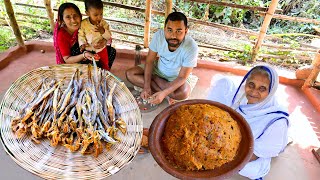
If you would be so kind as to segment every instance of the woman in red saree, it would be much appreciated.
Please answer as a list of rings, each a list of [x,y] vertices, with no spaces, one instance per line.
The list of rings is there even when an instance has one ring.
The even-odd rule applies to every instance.
[[[81,13],[79,9],[75,4],[71,3],[64,3],[59,6],[58,12],[58,18],[55,26],[54,35],[54,45],[56,52],[56,60],[57,64],[61,64],[68,63],[68,64],[77,63],[86,64],[91,63],[92,57],[95,55],[87,51],[81,52],[79,47],[78,40],[78,32],[82,18]],[[106,44],[106,40],[100,42],[96,45],[98,49],[102,47]]]

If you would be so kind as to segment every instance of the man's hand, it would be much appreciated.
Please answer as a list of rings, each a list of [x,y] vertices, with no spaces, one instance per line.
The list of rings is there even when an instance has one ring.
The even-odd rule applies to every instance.
[[[142,99],[146,100],[150,97],[152,93],[151,88],[144,88],[140,95]]]
[[[105,32],[105,31],[104,27],[99,25],[98,23],[95,28],[95,32],[100,32],[100,34],[104,34]]]
[[[166,95],[163,91],[159,91],[161,92],[158,92],[152,95],[149,99],[149,103],[154,104],[160,104],[166,96]]]

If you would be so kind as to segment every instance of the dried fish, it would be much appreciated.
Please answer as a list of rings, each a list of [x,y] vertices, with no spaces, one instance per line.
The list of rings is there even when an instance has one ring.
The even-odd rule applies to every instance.
[[[95,158],[103,151],[103,140],[106,144],[105,148],[109,149],[111,145],[121,141],[118,135],[119,130],[124,135],[127,131],[127,124],[117,113],[113,103],[113,94],[116,87],[116,83],[107,81],[107,78],[110,74],[103,70],[97,68],[95,62],[93,66],[88,65],[88,79],[86,80],[80,76],[80,70],[76,69],[66,87],[63,91],[63,86],[66,77],[58,81],[49,79],[43,79],[41,83],[36,89],[35,93],[20,111],[18,116],[12,119],[11,124],[12,130],[18,138],[22,137],[28,132],[32,133],[31,139],[36,143],[40,143],[40,139],[45,137],[49,139],[51,146],[56,147],[59,143],[73,152],[80,150],[82,154],[94,153]],[[109,93],[106,88],[112,83]]]

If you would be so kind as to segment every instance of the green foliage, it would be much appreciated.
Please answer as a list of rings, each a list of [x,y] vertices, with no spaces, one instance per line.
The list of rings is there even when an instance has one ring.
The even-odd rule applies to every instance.
[[[252,11],[214,5],[209,5],[209,21],[238,27],[244,24],[248,27],[253,29],[258,30],[261,25],[263,18],[256,13]],[[280,0],[277,8],[284,9],[282,14],[295,17],[303,17],[312,19],[316,19],[320,20],[320,0]],[[314,25],[310,23],[305,23],[289,21],[277,19],[272,19],[268,32],[268,34],[281,33],[306,33],[315,34]],[[206,7],[208,6],[207,4],[191,2],[190,1],[186,2],[182,0],[176,0],[175,5],[184,12],[190,17],[201,19],[204,18]],[[263,0],[229,0],[227,1],[221,1],[223,2],[236,3],[234,4],[253,6],[268,7],[271,1]]]
[[[285,15],[296,17],[300,17],[320,20],[320,1],[318,0],[280,0],[279,2],[281,9],[283,9]],[[279,20],[273,20],[270,26],[269,34],[276,33],[303,33],[314,34],[315,32],[314,28],[313,27],[314,25],[310,23],[305,23],[289,21]]]
[[[242,52],[236,51],[230,51],[224,54],[225,56],[235,59],[240,60],[243,64],[247,64],[247,62],[251,60],[252,56],[252,46],[251,46],[247,44],[243,46],[243,50]]]
[[[2,27],[0,33],[0,52],[4,51],[11,47],[11,46],[15,46],[16,45],[15,36],[14,38],[13,33],[10,28],[11,27]]]
[[[225,24],[235,26],[239,26],[244,22],[251,21],[250,18],[253,18],[247,10],[240,9],[227,7],[218,6],[214,5],[210,5],[210,9],[209,13],[210,13],[209,17],[211,21]],[[241,5],[259,6],[263,6],[263,1],[259,0],[231,0],[230,2]]]

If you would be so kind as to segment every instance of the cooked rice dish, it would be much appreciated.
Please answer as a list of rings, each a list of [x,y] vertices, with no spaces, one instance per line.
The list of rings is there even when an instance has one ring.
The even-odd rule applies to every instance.
[[[207,104],[195,104],[193,105],[184,105],[178,108],[169,118],[166,124],[163,139],[163,143],[164,151],[168,160],[178,168],[186,170],[208,170],[213,169],[233,160],[237,153],[241,139],[241,134],[240,129],[236,121],[231,117],[229,113],[215,106]]]

